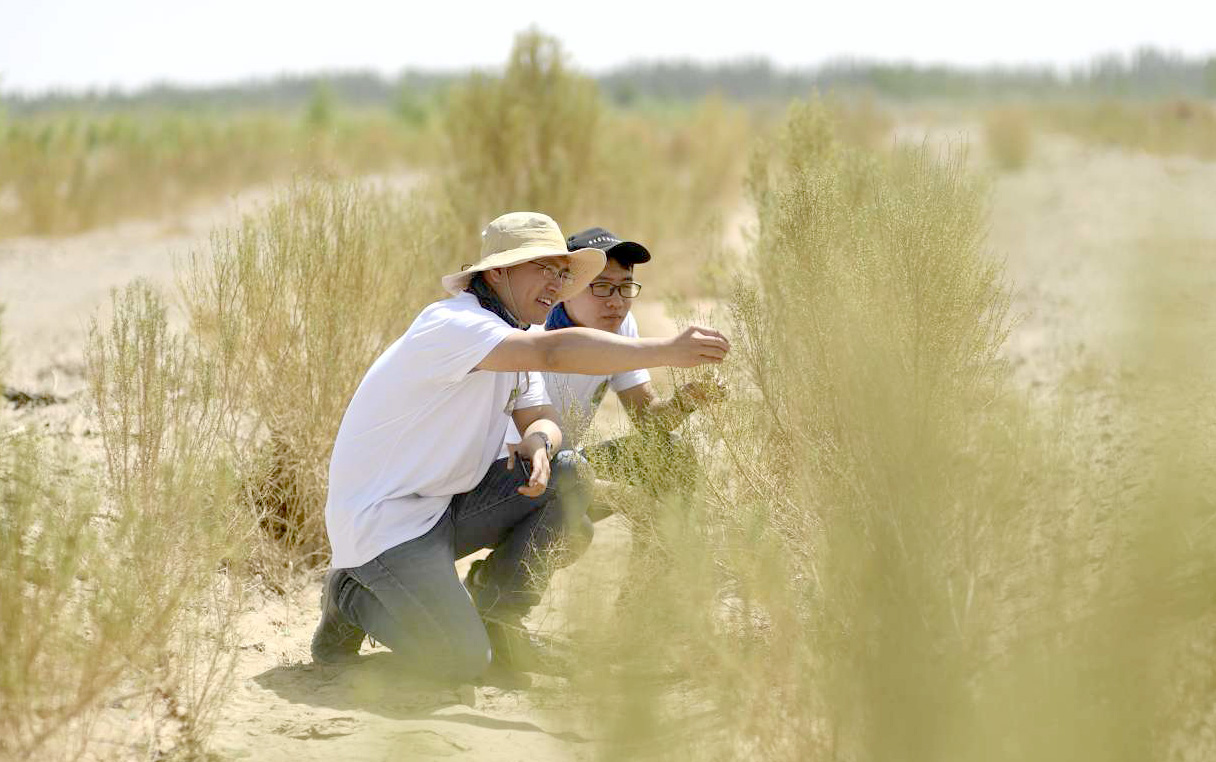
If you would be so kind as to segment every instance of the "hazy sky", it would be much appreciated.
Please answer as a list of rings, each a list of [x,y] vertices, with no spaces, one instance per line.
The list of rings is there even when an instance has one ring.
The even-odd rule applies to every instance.
[[[893,2],[847,0],[825,3],[763,0],[723,3],[717,12],[689,11],[712,4],[625,0],[589,4],[555,0],[482,2],[357,0],[217,0],[188,3],[134,0],[0,0],[0,90],[33,92],[51,87],[138,86],[152,82],[215,83],[288,72],[366,68],[393,75],[405,67],[454,68],[498,65],[506,58],[514,33],[533,25],[562,39],[576,66],[594,71],[632,60],[686,58],[708,61],[759,55],[785,66],[812,65],[838,57],[965,64],[1037,62],[1068,66],[1107,52],[1127,52],[1146,44],[1191,55],[1216,54],[1216,3],[1206,0],[1161,0],[1132,3],[1103,0],[925,0]]]

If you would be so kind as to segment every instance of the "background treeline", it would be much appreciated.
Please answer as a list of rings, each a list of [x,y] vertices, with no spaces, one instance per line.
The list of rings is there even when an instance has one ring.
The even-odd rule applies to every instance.
[[[633,62],[594,77],[615,104],[624,106],[655,101],[693,101],[714,94],[741,101],[789,100],[817,90],[853,91],[896,100],[939,99],[981,101],[1017,98],[1121,98],[1216,97],[1216,56],[1192,57],[1145,47],[1130,55],[1108,54],[1066,71],[1047,65],[968,67],[840,60],[810,68],[784,69],[762,59],[705,64],[688,61]],[[393,78],[367,71],[285,75],[273,78],[205,87],[159,84],[129,92],[118,89],[81,92],[55,91],[40,94],[0,93],[0,104],[13,116],[70,110],[122,111],[137,108],[199,110],[294,109],[307,107],[319,88],[326,88],[345,105],[383,108],[389,105],[410,116],[466,77],[468,72],[408,70]]]

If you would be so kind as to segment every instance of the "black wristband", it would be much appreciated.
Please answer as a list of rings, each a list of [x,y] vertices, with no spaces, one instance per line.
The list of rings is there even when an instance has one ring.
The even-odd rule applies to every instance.
[[[552,461],[553,453],[553,445],[551,440],[545,432],[541,431],[535,431],[529,436],[538,436],[542,438],[547,458]]]

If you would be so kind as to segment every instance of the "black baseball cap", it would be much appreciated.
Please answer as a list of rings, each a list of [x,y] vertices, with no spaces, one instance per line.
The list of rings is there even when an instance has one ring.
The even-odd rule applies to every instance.
[[[593,227],[575,234],[568,237],[566,242],[569,252],[587,248],[595,248],[604,251],[607,256],[618,261],[625,266],[632,266],[650,261],[651,255],[645,247],[638,243],[631,241],[623,241],[610,232],[600,227]]]

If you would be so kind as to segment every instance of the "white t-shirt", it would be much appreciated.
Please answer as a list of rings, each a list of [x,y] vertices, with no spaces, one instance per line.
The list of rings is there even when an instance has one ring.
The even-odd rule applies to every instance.
[[[452,496],[469,491],[478,484],[498,456],[510,421],[509,404],[518,410],[549,403],[542,377],[536,372],[491,372],[474,369],[498,343],[517,330],[480,306],[474,295],[466,293],[428,305],[405,333],[375,361],[359,385],[343,417],[333,448],[325,517],[335,568],[351,568],[367,563],[386,550],[427,533],[443,515]]]
[[[542,372],[547,393],[556,411],[558,423],[563,435],[563,449],[574,449],[584,434],[608,388],[618,393],[650,381],[651,377],[647,370],[641,369],[607,375],[590,375]],[[619,335],[634,338],[639,336],[637,324],[632,313],[628,313],[617,331]],[[520,441],[520,435],[513,424],[508,428],[506,443],[516,443]],[[530,330],[544,330],[543,326],[532,326]]]

